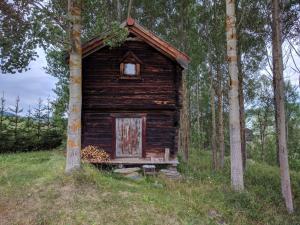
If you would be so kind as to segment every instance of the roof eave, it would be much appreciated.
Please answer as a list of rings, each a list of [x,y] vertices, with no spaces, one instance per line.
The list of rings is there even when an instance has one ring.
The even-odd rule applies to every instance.
[[[140,37],[147,43],[159,51],[171,58],[175,60],[179,65],[185,69],[187,68],[189,63],[190,63],[190,58],[184,53],[180,51],[171,45],[167,42],[157,36],[153,33],[146,29],[142,26],[135,22],[134,18],[129,18],[121,24],[120,27],[128,27],[129,31],[130,32]],[[104,47],[105,47],[103,40],[103,38],[94,38],[86,43],[82,46],[83,52],[83,58]]]

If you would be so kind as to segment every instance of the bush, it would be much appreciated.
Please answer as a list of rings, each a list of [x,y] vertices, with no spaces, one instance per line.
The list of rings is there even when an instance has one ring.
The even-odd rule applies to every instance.
[[[41,132],[41,136],[37,137],[36,133],[31,130],[27,131],[28,130],[23,130],[19,132],[16,138],[15,138],[13,134],[9,133],[4,135],[5,134],[0,135],[0,153],[9,152],[21,152],[41,150],[47,150],[55,148],[61,145],[64,138],[64,132],[58,129],[52,128]]]
[[[52,149],[57,147],[61,145],[62,144],[63,136],[63,131],[56,129],[51,129],[42,133],[41,137],[38,144],[40,150],[41,149]]]

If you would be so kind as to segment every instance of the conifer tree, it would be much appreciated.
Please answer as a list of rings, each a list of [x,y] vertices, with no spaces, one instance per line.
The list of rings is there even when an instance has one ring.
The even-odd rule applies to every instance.
[[[19,129],[20,117],[20,113],[24,111],[23,110],[20,106],[20,100],[19,96],[17,96],[16,101],[14,108],[9,108],[10,111],[13,115],[12,123],[13,127],[14,143],[16,145],[17,145],[19,136]]]
[[[0,104],[0,135],[1,135],[4,128],[4,120],[5,116],[4,118],[5,114],[4,116],[6,110],[5,103],[4,92],[2,96],[1,95]]]
[[[38,104],[37,105],[34,109],[34,117],[36,130],[36,134],[37,140],[40,140],[42,133],[43,124],[45,116],[44,111],[43,101],[40,97],[38,100]]]

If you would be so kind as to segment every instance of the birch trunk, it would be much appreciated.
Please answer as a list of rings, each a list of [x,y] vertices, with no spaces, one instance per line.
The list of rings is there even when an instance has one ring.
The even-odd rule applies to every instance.
[[[231,168],[231,182],[233,190],[240,191],[244,189],[243,172],[242,158],[241,149],[240,121],[239,109],[238,90],[238,78],[237,55],[237,48],[236,27],[235,0],[226,0],[226,27],[227,49],[227,54],[229,65],[230,84],[229,99],[229,114],[230,136],[230,146]]]
[[[118,22],[120,22],[121,24],[122,20],[122,9],[121,0],[117,0],[117,11],[116,9],[117,13],[117,18]]]
[[[196,94],[197,110],[197,130],[196,128],[197,134],[197,148],[201,149],[200,148],[201,137],[200,132],[200,109],[201,111],[200,107],[201,105],[199,86],[199,77],[197,74],[196,87]]]
[[[213,75],[211,70],[210,74],[211,78],[210,96],[211,112],[212,119],[211,117],[212,127],[211,143],[212,153],[212,161],[213,169],[216,170],[217,168],[217,156],[216,139],[216,123],[215,106],[215,92],[213,82]]]
[[[80,161],[81,139],[81,116],[82,94],[82,72],[81,68],[82,64],[82,58],[81,41],[80,37],[81,33],[81,0],[68,0],[68,7],[70,22],[70,40],[71,46],[69,64],[70,71],[69,98],[69,112],[68,123],[67,146],[66,172],[72,172],[72,171],[80,168]]]
[[[240,118],[240,124],[241,142],[241,146],[242,158],[243,168],[245,171],[246,165],[247,154],[246,147],[245,126],[245,117],[244,102],[243,83],[243,79],[244,79],[242,67],[241,57],[241,53],[240,48],[239,50],[240,45],[238,45],[237,53],[238,71],[239,88],[238,91],[239,104],[240,110],[239,108]]]
[[[185,163],[186,162],[188,161],[189,155],[189,121],[188,98],[187,81],[187,77],[186,70],[183,70],[182,87],[182,107],[180,119],[180,143],[183,153]]]
[[[132,2],[134,0],[129,0],[128,10],[127,17],[128,18],[132,17],[131,16]]]
[[[218,65],[217,68],[217,74],[218,86],[217,90],[218,104],[217,110],[218,114],[218,146],[220,154],[220,168],[223,169],[224,167],[225,146],[224,141],[224,128],[223,109],[223,94],[222,81],[222,77],[220,67],[220,65]]]
[[[189,102],[188,81],[188,69],[184,69],[182,72],[182,108],[180,114],[180,146],[183,152],[183,158],[185,162],[187,162],[189,157],[190,134],[189,132],[190,130],[189,106]],[[181,47],[184,52],[188,51],[188,48],[187,33],[186,33],[189,21],[187,16],[188,14],[188,5],[187,1],[182,1],[180,11],[182,16],[180,22],[180,26],[179,39],[181,42]]]
[[[275,105],[276,113],[275,111],[276,122],[277,136],[279,155],[282,194],[285,201],[286,207],[288,212],[291,213],[294,211],[292,197],[289,169],[287,144],[286,129],[285,125],[286,123],[285,113],[284,98],[284,91],[283,68],[282,50],[281,23],[281,19],[280,6],[279,0],[272,0],[272,43],[273,71],[274,89],[275,101]]]

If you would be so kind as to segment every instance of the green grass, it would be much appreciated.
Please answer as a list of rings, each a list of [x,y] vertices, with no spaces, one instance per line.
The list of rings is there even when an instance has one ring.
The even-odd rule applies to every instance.
[[[204,152],[192,151],[189,165],[181,164],[179,168],[185,176],[185,180],[180,182],[164,180],[160,178],[145,178],[140,181],[134,181],[119,177],[109,172],[100,171],[92,166],[85,164],[81,172],[70,175],[65,175],[64,170],[65,159],[62,151],[48,151],[46,152],[37,152],[0,155],[0,224],[117,224],[127,225],[135,224],[139,225],[148,224],[184,224],[188,225],[201,224],[269,224],[292,225],[300,224],[300,214],[298,208],[294,215],[287,215],[280,193],[280,184],[278,168],[252,162],[248,166],[245,176],[246,191],[241,193],[233,193],[230,188],[230,178],[228,161],[224,172],[212,172],[210,166],[210,155]],[[300,208],[300,174],[293,171],[292,176],[295,203],[296,207]]]

